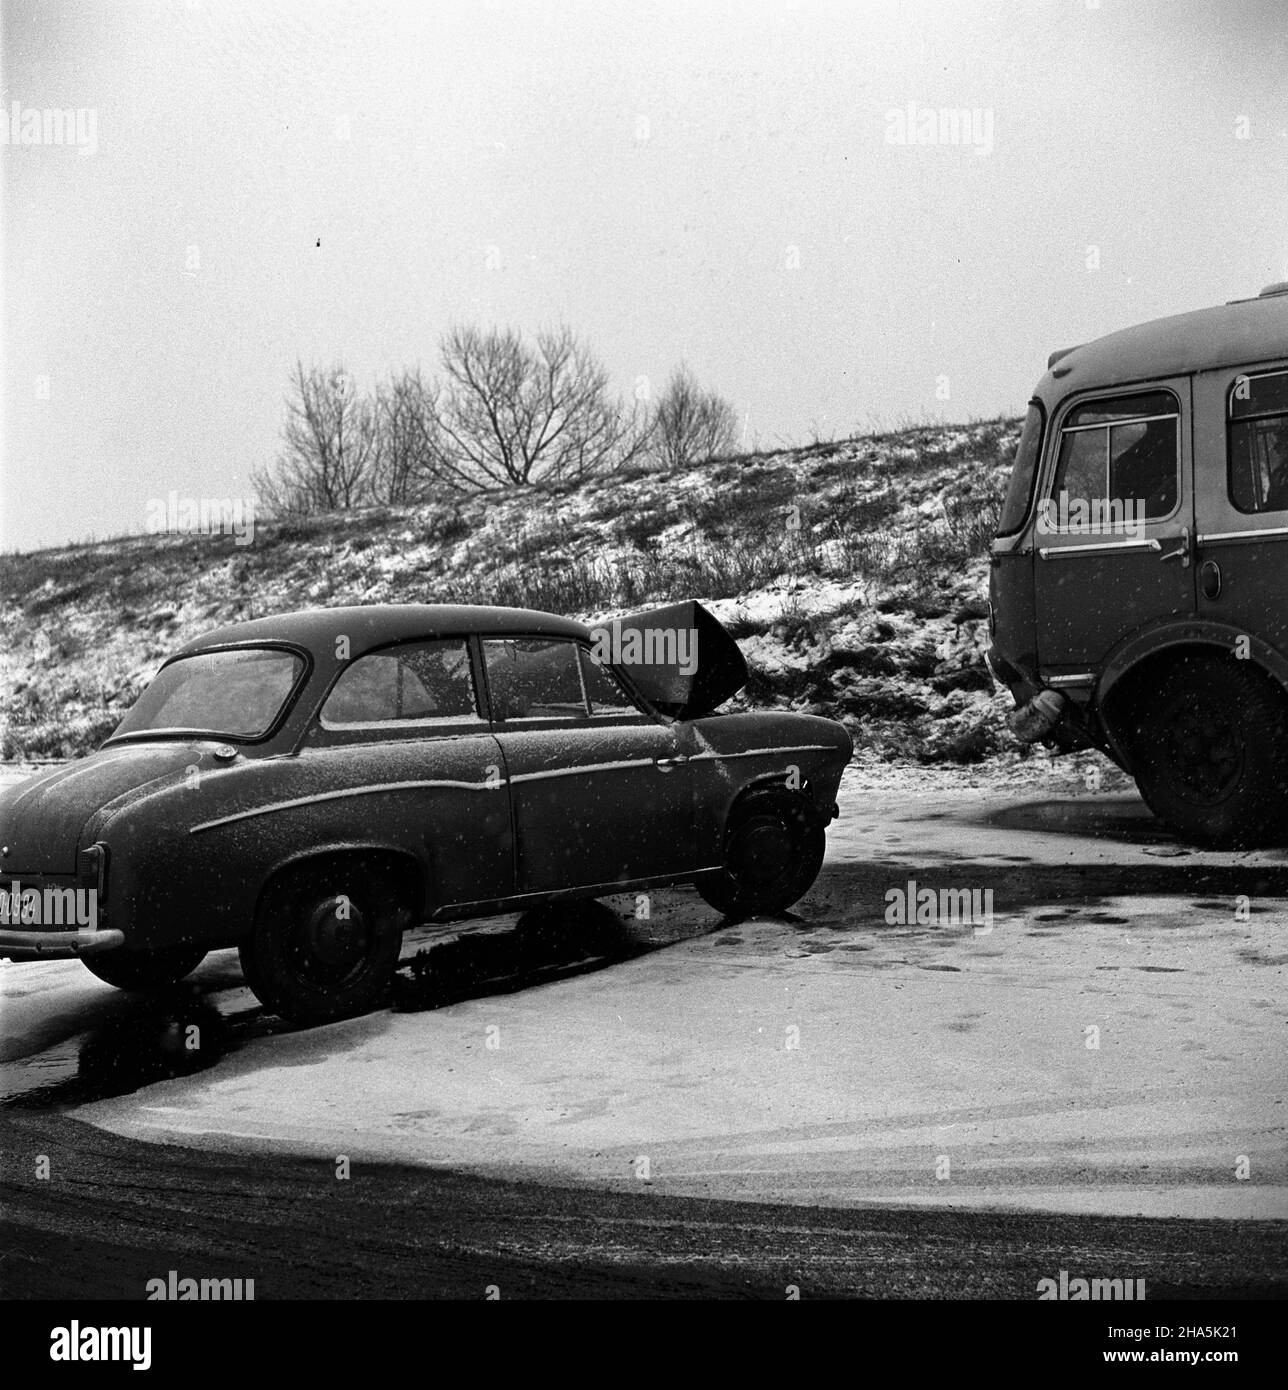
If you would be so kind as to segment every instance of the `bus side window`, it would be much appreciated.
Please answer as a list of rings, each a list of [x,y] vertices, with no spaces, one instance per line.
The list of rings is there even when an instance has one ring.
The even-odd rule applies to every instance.
[[[1250,376],[1240,374],[1233,382],[1229,398],[1228,481],[1229,496],[1237,510],[1247,513],[1288,510],[1288,369]]]

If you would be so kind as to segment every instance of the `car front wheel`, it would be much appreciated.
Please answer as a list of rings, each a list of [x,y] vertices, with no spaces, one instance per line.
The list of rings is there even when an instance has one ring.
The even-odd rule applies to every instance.
[[[101,980],[120,989],[134,991],[161,989],[176,984],[195,969],[208,953],[202,947],[174,947],[145,952],[108,951],[81,956],[82,962],[91,973]]]
[[[747,794],[734,805],[727,822],[723,844],[723,869],[695,880],[695,887],[708,904],[732,918],[781,912],[801,898],[812,885],[822,865],[825,851],[825,828],[812,803],[802,794],[778,788],[768,788]]]
[[[1183,839],[1210,847],[1241,848],[1283,840],[1288,782],[1288,710],[1283,699],[1257,672],[1231,658],[1188,656],[1173,663],[1156,687],[1136,693],[1128,738],[1134,774],[1143,798],[1155,814]]]
[[[267,1007],[289,1021],[307,1025],[324,1023],[371,1011],[385,1001],[400,952],[403,926],[408,917],[394,888],[378,870],[354,864],[325,867],[311,866],[279,875],[262,894],[251,937],[240,946],[242,969],[249,987]]]

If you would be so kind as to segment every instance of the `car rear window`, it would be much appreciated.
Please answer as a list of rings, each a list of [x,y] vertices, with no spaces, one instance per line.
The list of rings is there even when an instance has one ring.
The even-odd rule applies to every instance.
[[[1251,513],[1288,510],[1288,369],[1254,375],[1239,375],[1232,384],[1229,399],[1228,478],[1230,500],[1240,512]]]
[[[506,721],[561,718],[585,718],[587,710],[577,646],[570,641],[559,639],[516,638],[484,640],[482,644],[493,719]]]
[[[243,648],[193,654],[168,662],[124,717],[113,735],[194,731],[240,741],[263,737],[276,722],[303,671],[305,662],[298,654],[274,648]]]
[[[1044,421],[1041,404],[1035,401],[1029,404],[998,526],[998,535],[1012,534],[1020,529],[1029,510],[1038,459],[1040,455]]]
[[[592,653],[584,648],[580,650],[583,680],[592,715],[607,715],[635,716],[640,713],[631,696],[626,693],[612,673],[600,664]]]

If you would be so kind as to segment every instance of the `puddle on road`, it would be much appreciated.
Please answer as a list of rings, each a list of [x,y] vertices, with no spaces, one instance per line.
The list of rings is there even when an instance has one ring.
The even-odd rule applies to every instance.
[[[984,822],[995,827],[1018,830],[1028,833],[1041,832],[1108,839],[1121,843],[1156,845],[1170,843],[1171,838],[1152,814],[1137,797],[1120,797],[1093,798],[1081,797],[1028,801],[1002,807],[984,816]]]
[[[0,1108],[46,1109],[67,1107],[129,1094],[151,1084],[203,1071],[215,1065],[220,1057],[255,1037],[273,1032],[266,1024],[257,1028],[253,1023],[264,1013],[257,1004],[245,1008],[246,992],[240,989],[229,994],[205,993],[196,983],[130,999],[126,1011],[32,1056],[8,1061],[1,1065]]]

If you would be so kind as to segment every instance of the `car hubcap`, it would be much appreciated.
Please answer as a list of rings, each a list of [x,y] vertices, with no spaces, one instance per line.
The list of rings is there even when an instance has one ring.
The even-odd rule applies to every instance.
[[[1239,780],[1243,765],[1243,748],[1237,724],[1227,710],[1209,698],[1190,698],[1173,706],[1165,729],[1166,747],[1169,767],[1182,792],[1191,799],[1211,803],[1224,799]]]
[[[795,837],[789,825],[776,816],[763,815],[750,820],[738,832],[730,849],[730,866],[735,878],[743,883],[760,887],[777,882],[789,872],[795,861]]]
[[[303,914],[297,939],[298,949],[297,965],[303,974],[312,979],[334,983],[347,977],[360,968],[368,952],[370,935],[365,915],[355,902],[344,895],[331,895],[321,900]]]

